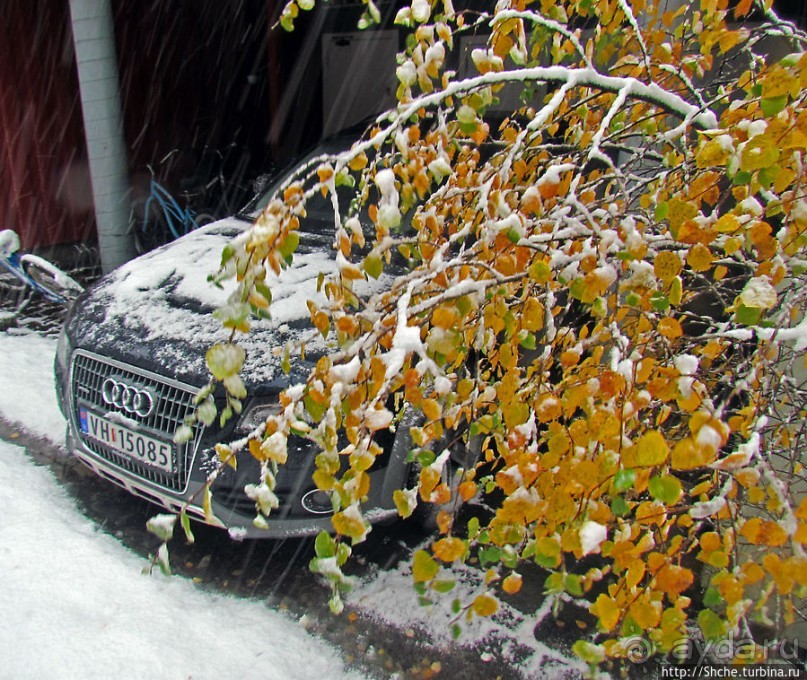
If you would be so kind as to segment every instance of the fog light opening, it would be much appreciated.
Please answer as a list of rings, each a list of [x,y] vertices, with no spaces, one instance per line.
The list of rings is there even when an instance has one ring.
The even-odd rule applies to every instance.
[[[315,489],[308,492],[302,497],[301,502],[304,509],[310,513],[318,515],[326,515],[333,514],[333,507],[329,493],[318,489]]]

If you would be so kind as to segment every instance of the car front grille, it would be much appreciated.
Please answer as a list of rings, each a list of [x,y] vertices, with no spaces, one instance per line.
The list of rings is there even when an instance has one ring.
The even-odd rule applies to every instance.
[[[181,493],[186,488],[195,450],[202,431],[202,427],[197,427],[192,441],[181,445],[172,444],[174,433],[194,410],[195,388],[108,358],[80,350],[74,354],[71,376],[72,414],[78,435],[86,448],[113,465],[160,486]],[[101,417],[108,416],[110,412],[119,413],[137,432],[171,444],[173,473],[145,464],[110,447],[85,433],[79,425],[83,408],[89,410]],[[109,378],[146,390],[154,397],[155,408],[144,417],[133,410],[117,409],[103,398],[104,383]]]

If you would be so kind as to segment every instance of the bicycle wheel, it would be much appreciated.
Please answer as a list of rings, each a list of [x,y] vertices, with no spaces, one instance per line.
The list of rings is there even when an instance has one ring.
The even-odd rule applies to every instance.
[[[201,227],[214,222],[217,221],[218,218],[211,214],[203,212],[204,213],[199,213],[194,216],[194,220],[197,226]]]
[[[76,281],[69,275],[48,261],[31,254],[22,255],[20,260],[24,272],[41,290],[44,295],[53,301],[65,304],[72,302],[83,290],[83,286]]]

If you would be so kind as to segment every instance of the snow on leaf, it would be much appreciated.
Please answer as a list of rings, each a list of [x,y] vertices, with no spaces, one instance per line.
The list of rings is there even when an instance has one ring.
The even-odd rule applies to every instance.
[[[768,277],[762,276],[749,279],[739,296],[739,299],[745,307],[759,309],[771,309],[777,304],[778,296]]]

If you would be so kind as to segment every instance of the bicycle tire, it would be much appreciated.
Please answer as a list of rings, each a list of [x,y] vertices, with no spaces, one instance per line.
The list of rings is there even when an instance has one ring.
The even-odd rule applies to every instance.
[[[214,222],[220,219],[210,213],[202,212],[204,213],[199,213],[194,216],[194,220],[198,227],[202,227],[203,226]]]
[[[69,303],[76,299],[84,289],[82,285],[61,269],[46,260],[34,255],[26,254],[21,257],[21,265],[26,275],[51,296],[55,302]]]

